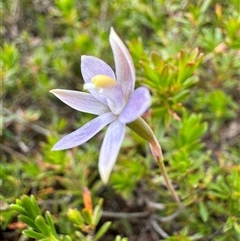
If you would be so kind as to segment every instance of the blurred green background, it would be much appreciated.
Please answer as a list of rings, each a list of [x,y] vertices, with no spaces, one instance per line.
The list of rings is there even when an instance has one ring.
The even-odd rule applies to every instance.
[[[1,188],[0,237],[2,241],[25,240],[33,240],[22,236],[21,231],[27,227],[17,219],[17,213],[8,206],[23,194],[35,196],[42,211],[50,210],[59,234],[69,235],[72,240],[83,240],[75,232],[80,228],[73,225],[67,217],[68,208],[83,209],[83,189],[87,186],[91,190],[94,206],[98,203],[100,196],[104,201],[101,223],[111,220],[112,224],[101,240],[112,241],[118,235],[132,241],[152,241],[163,240],[172,241],[205,240],[224,241],[238,240],[240,233],[240,123],[240,87],[239,83],[240,71],[240,4],[238,0],[223,1],[207,0],[184,1],[174,0],[118,0],[114,1],[100,0],[79,1],[75,0],[4,0],[0,3],[1,9],[1,108],[1,163],[0,180]],[[66,151],[52,152],[51,148],[62,136],[76,129],[94,117],[76,111],[65,105],[52,95],[49,90],[57,88],[77,90],[81,91],[83,86],[80,68],[80,55],[92,55],[102,59],[114,68],[113,57],[108,39],[111,25],[126,44],[133,58],[136,69],[137,86],[144,85],[148,87],[152,96],[152,105],[148,112],[143,116],[155,132],[163,150],[168,173],[185,207],[181,213],[170,219],[162,219],[179,209],[167,189],[145,141],[128,129],[126,136],[108,185],[104,186],[99,177],[97,166],[99,149],[104,135],[104,131],[82,146]],[[130,216],[132,212],[149,213],[142,218],[135,219]],[[119,217],[119,213],[127,214],[125,218]],[[112,216],[107,216],[106,211],[112,211]]]

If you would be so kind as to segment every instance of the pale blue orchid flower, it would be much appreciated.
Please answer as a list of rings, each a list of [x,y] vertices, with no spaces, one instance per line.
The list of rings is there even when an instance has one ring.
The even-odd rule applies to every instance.
[[[89,93],[70,90],[56,89],[49,91],[62,101],[71,107],[79,111],[94,114],[98,116],[75,131],[65,136],[53,146],[52,150],[62,150],[72,148],[84,144],[106,126],[109,125],[106,132],[100,151],[98,168],[103,183],[107,183],[111,172],[115,163],[124,137],[126,124],[132,123],[136,120],[149,108],[151,101],[150,93],[146,87],[140,87],[134,90],[135,82],[135,70],[132,59],[126,47],[112,27],[110,33],[110,43],[114,57],[116,72],[116,76],[111,67],[100,59],[90,56],[82,56],[81,61],[81,69],[84,82],[84,89],[89,91]],[[152,140],[148,133],[140,136],[146,139]],[[138,132],[138,125],[135,125],[134,131]]]

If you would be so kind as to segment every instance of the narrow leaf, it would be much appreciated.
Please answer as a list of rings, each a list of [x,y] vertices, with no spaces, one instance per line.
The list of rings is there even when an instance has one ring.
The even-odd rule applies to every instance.
[[[29,217],[31,217],[34,221],[35,219],[38,215],[39,215],[35,209],[33,204],[30,198],[26,195],[24,195],[22,199],[23,204],[22,204],[25,209],[27,212]]]
[[[25,235],[28,237],[38,240],[42,239],[43,237],[44,239],[44,235],[33,230],[24,230],[23,233]]]
[[[28,216],[28,214],[24,208],[16,204],[11,204],[10,206],[12,210],[13,210],[19,213],[20,214],[25,215],[23,216]]]
[[[84,219],[82,215],[78,210],[70,208],[67,213],[67,215],[70,221],[78,225],[78,226],[82,226],[84,223]]]
[[[90,210],[84,209],[82,210],[82,214],[87,224],[90,225],[92,224],[92,216],[90,212],[88,211]]]
[[[107,222],[105,223],[104,223],[96,234],[95,237],[95,241],[99,240],[107,231],[111,225],[111,222]]]
[[[46,211],[45,216],[45,220],[46,218],[47,223],[49,226],[51,230],[51,232],[54,236],[58,237],[55,227],[54,222],[49,211]]]
[[[240,234],[240,224],[236,222],[234,222],[233,225],[234,229],[239,236]]]
[[[62,241],[72,241],[71,237],[67,235],[65,235],[62,239]],[[82,239],[81,238],[81,240],[82,240]]]
[[[209,216],[209,214],[205,204],[202,202],[199,204],[199,212],[201,217],[204,222],[206,222],[208,220]]]
[[[94,209],[93,216],[93,220],[92,222],[96,227],[102,215],[102,209],[103,199],[100,199],[98,204]]]
[[[16,199],[16,204],[20,206],[22,206],[22,200],[20,199]]]
[[[75,233],[77,236],[78,237],[79,237],[81,241],[87,241],[87,239],[80,231],[76,231]]]
[[[21,215],[19,215],[19,220],[25,223],[26,224],[30,227],[38,231],[39,230],[35,223],[32,219],[27,216]]]
[[[35,222],[40,231],[45,235],[48,236],[51,234],[49,226],[47,225],[43,217],[42,216],[38,216],[35,220]]]
[[[37,202],[34,196],[32,194],[30,198],[31,198],[32,205],[36,213],[36,214],[41,216],[41,214],[42,216],[41,211]]]

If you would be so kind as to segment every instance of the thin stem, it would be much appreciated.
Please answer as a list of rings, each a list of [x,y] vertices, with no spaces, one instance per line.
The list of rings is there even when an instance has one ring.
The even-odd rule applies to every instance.
[[[142,118],[139,118],[133,122],[129,123],[128,124],[129,127],[140,136],[144,139],[148,141],[151,149],[152,155],[153,153],[154,158],[158,164],[160,171],[163,176],[167,186],[173,197],[176,201],[178,203],[179,207],[183,207],[182,206],[180,199],[177,194],[167,174],[164,163],[163,158],[162,150],[160,145],[157,140],[152,130],[149,126]]]
[[[151,213],[147,211],[143,212],[123,213],[125,212],[117,212],[103,211],[102,216],[102,217],[113,218],[131,219],[138,218],[145,218],[149,216],[150,214]]]
[[[153,214],[153,217],[157,220],[162,223],[170,222],[174,219],[179,216],[179,214],[184,210],[182,209],[178,209],[177,211],[168,216],[164,217],[160,217],[159,215]]]
[[[182,207],[181,201],[172,184],[171,181],[168,176],[164,163],[164,161],[161,147],[156,138],[154,138],[154,142],[150,143],[150,145],[151,151],[154,157],[154,158],[158,164],[161,174],[162,174],[167,186],[167,187],[171,193],[175,201],[178,203],[179,207]]]
[[[164,239],[169,237],[169,235],[160,227],[155,219],[151,220],[151,222],[152,226],[157,233],[162,237],[164,238]]]

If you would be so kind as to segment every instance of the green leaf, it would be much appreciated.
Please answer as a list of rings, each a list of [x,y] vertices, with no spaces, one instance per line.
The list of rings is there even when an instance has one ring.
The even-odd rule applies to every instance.
[[[37,240],[39,240],[45,237],[44,235],[35,231],[31,230],[24,230],[23,233],[25,235],[28,237],[33,238]]]
[[[121,241],[121,237],[118,235],[116,236],[114,241]]]
[[[183,84],[184,87],[187,88],[191,87],[193,85],[198,82],[198,77],[196,76],[191,76],[185,80]]]
[[[88,241],[86,237],[79,231],[74,232],[76,233],[77,237],[79,237],[81,241]]]
[[[49,211],[46,211],[45,216],[45,220],[46,218],[47,223],[49,226],[51,230],[51,233],[56,237],[58,237],[55,227],[53,220]]]
[[[92,224],[92,216],[90,212],[88,211],[90,210],[84,209],[82,210],[82,214],[87,224],[90,225]]]
[[[72,223],[79,225],[77,226],[82,226],[84,223],[84,218],[83,218],[81,213],[76,209],[74,209],[70,208],[67,213],[67,215],[71,222],[74,222]]]
[[[47,237],[42,238],[44,239],[38,240],[41,241],[60,241],[60,240],[52,235],[51,235]]]
[[[199,212],[201,217],[204,223],[205,222],[208,220],[209,216],[209,214],[206,206],[202,201],[199,205]]]
[[[36,214],[41,216],[41,214],[42,216],[41,211],[37,202],[34,196],[32,194],[30,198],[31,199],[32,205],[36,213]]]
[[[203,1],[200,7],[200,11],[202,14],[206,12],[209,7],[210,3],[211,5],[212,0],[207,0]]]
[[[187,96],[189,96],[190,91],[188,89],[184,89],[186,90],[183,90],[173,96],[173,99],[177,102],[184,100]]]
[[[159,56],[157,52],[153,51],[151,53],[151,60],[155,67],[155,68],[159,69],[163,69],[164,65],[164,63],[163,59]]]
[[[37,210],[35,208],[34,204],[33,204],[31,199],[26,195],[24,195],[22,199],[23,204],[22,202],[22,204],[25,209],[27,212],[29,217],[31,217],[34,221],[35,219],[38,215],[39,215]]]
[[[128,238],[121,238],[121,236],[119,235],[117,235],[114,240],[115,241],[128,241]]]
[[[19,215],[19,220],[23,222],[29,226],[30,227],[36,230],[39,230],[35,223],[32,219],[27,216],[21,215]]]
[[[226,232],[232,228],[233,226],[232,218],[230,218],[232,217],[228,218],[226,223],[225,224],[223,228],[223,232]]]
[[[234,229],[239,236],[240,234],[240,224],[236,222],[234,222],[233,225]]]
[[[99,203],[94,209],[93,214],[92,220],[93,218],[92,222],[96,227],[98,223],[101,218],[102,214],[102,209],[103,199],[101,199],[100,198]]]
[[[16,203],[18,206],[22,206],[23,204],[22,200],[20,199],[16,199]]]
[[[42,216],[38,216],[35,220],[36,225],[39,229],[44,235],[49,236],[51,233],[49,226],[46,224],[46,222]]]
[[[23,216],[28,216],[28,214],[24,208],[16,204],[11,204],[10,206],[12,210],[14,210],[20,214],[25,215]]]
[[[111,225],[111,222],[107,222],[103,224],[97,233],[96,233],[94,241],[95,240],[96,241],[100,239],[107,231]]]
[[[62,237],[61,240],[62,241],[72,241],[71,237],[67,235],[66,235]],[[82,240],[82,239],[81,238],[81,240]]]

